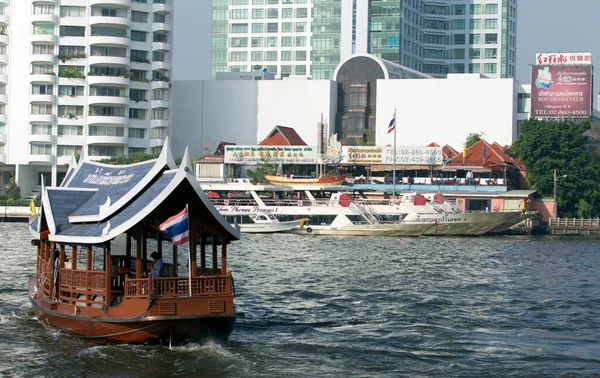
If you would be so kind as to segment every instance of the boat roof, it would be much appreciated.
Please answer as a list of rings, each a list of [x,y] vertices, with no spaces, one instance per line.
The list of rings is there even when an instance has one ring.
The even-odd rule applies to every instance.
[[[350,192],[354,191],[365,192],[375,191],[375,189],[365,188],[353,188],[352,186],[344,185],[325,185],[321,186],[315,185],[256,185],[249,183],[242,183],[238,182],[228,183],[214,183],[202,182],[200,185],[204,191],[252,191],[259,192],[263,191],[274,192],[314,191],[341,192]]]
[[[39,238],[42,227],[46,227],[51,241],[70,244],[101,244],[127,231],[141,222],[149,223],[156,228],[169,217],[189,206],[190,216],[200,214],[202,224],[206,224],[219,235],[231,240],[239,239],[239,229],[233,227],[218,213],[192,173],[187,148],[181,165],[177,167],[171,155],[167,140],[159,158],[141,163],[120,166],[104,164],[87,160],[82,160],[60,187],[42,187],[41,193],[42,207],[39,218],[30,224],[30,232]]]

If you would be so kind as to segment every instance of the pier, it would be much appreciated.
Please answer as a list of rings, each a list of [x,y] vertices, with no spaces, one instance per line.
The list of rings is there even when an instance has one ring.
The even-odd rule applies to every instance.
[[[592,236],[600,236],[600,219],[598,218],[583,219],[579,218],[551,218],[549,221],[548,228],[551,235],[569,235]]]

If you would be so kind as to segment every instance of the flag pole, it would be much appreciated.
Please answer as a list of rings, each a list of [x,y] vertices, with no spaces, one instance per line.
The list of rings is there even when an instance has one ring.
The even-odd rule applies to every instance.
[[[196,250],[192,248],[192,243],[193,243],[192,239],[193,239],[191,234],[190,236],[190,222],[191,218],[189,212],[188,204],[186,204],[186,211],[188,218],[188,247],[189,251],[188,256],[188,263],[189,271],[188,273],[189,277],[188,282],[189,292],[189,296],[192,297],[192,276],[193,268],[195,271],[195,267],[196,266],[192,267],[192,260],[191,256],[193,249],[194,251]]]
[[[392,199],[395,200],[396,193],[395,188],[396,190],[396,128],[397,124],[396,113],[396,109],[395,107],[394,114],[394,119],[395,123],[394,128],[394,135],[393,156],[393,192]]]

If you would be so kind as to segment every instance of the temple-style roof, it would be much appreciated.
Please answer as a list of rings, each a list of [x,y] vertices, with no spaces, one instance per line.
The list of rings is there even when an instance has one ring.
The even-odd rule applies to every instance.
[[[293,128],[282,126],[277,125],[259,145],[264,146],[307,146],[306,142],[301,138]]]
[[[163,150],[159,158],[135,164],[118,166],[83,160],[74,169],[70,169],[65,180],[60,187],[42,187],[41,193],[42,207],[39,218],[30,225],[30,231],[37,237],[44,227],[49,233],[49,240],[61,243],[94,244],[101,244],[127,231],[142,221],[148,221],[148,216],[156,220],[157,225],[188,206],[191,214],[202,214],[202,222],[230,240],[239,239],[239,229],[232,227],[217,211],[199,185],[191,168],[187,148],[181,165],[177,167],[166,142]]]
[[[522,169],[522,164],[507,155],[504,148],[495,142],[491,144],[484,140],[481,140],[471,146],[463,153],[458,153],[445,165],[448,167],[452,167],[468,169],[485,168],[492,170],[497,167],[511,167],[517,169]]]

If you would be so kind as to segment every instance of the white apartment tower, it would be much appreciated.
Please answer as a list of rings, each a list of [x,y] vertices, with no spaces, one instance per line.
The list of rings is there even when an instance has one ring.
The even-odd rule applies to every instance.
[[[14,172],[23,197],[40,185],[42,174],[46,185],[59,184],[73,155],[86,156],[96,159],[126,155],[137,152],[158,153],[162,147],[169,130],[170,108],[171,44],[173,0],[0,0],[0,164],[3,187]]]

